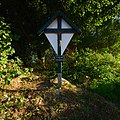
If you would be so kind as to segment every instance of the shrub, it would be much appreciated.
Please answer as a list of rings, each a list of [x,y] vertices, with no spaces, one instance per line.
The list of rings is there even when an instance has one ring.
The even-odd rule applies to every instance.
[[[12,39],[11,38],[11,34],[10,27],[9,25],[5,23],[3,18],[0,18],[0,80],[4,85],[5,86],[7,84],[9,84],[11,79],[20,75],[26,72],[28,72],[28,69],[27,68],[23,70],[22,70],[20,66],[22,65],[22,63],[17,57],[16,60],[10,59],[9,60],[9,56],[12,56],[15,51],[11,46]],[[4,79],[4,83],[3,81]]]
[[[102,95],[111,100],[115,100],[116,101],[120,100],[118,93],[119,95],[120,93],[120,69],[119,71],[120,65],[120,61],[119,56],[117,57],[113,56],[111,53],[107,52],[104,51],[104,52],[93,51],[93,50],[87,48],[87,49],[79,51],[77,49],[74,54],[73,52],[71,55],[66,55],[66,58],[63,67],[63,76],[69,80],[73,83],[80,84],[89,85],[90,89]],[[119,92],[119,93],[117,92],[118,90]],[[90,84],[87,84],[88,83]]]

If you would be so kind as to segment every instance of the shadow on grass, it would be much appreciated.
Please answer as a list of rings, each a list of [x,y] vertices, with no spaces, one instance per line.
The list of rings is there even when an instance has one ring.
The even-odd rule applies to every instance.
[[[99,85],[95,88],[93,88],[93,92],[95,92],[100,95],[106,98],[106,99],[111,101],[119,105],[120,107],[120,83],[118,80],[115,84],[114,82],[112,83],[113,82],[109,83],[105,84],[106,83],[101,84],[97,84]]]

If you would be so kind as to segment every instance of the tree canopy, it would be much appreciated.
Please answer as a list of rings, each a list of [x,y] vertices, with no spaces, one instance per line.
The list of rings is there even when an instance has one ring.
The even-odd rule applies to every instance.
[[[41,28],[47,21],[49,18],[53,16],[56,12],[56,11],[60,10],[64,12],[82,31],[82,36],[78,36],[77,41],[80,41],[84,44],[80,44],[79,46],[84,47],[91,45],[92,47],[92,43],[95,42],[94,39],[95,38],[97,33],[99,33],[95,31],[103,31],[100,29],[106,29],[106,25],[108,25],[115,16],[119,16],[120,8],[118,5],[119,4],[119,0],[84,0],[86,1],[80,0],[51,0],[53,1],[45,0],[29,0],[31,1],[25,0],[8,0],[2,0],[1,3],[1,16],[5,18],[6,22],[10,23],[11,25],[11,29],[14,34],[17,34],[13,37],[13,41],[12,44],[16,51],[16,55],[19,55],[23,60],[30,57],[28,57],[32,52],[36,52],[41,59],[42,55],[42,51],[44,51],[49,44],[48,43],[44,35],[40,37],[37,36],[37,30]],[[92,35],[90,34],[94,34],[94,36]]]

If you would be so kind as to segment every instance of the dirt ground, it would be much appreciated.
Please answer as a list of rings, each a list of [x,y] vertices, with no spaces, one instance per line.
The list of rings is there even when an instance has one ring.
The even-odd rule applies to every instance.
[[[106,120],[120,120],[120,111],[119,107],[109,101],[106,100],[102,97],[85,89],[79,87],[79,88],[64,79],[62,79],[62,88],[60,92],[60,97],[56,94],[58,90],[57,87],[57,82],[58,82],[57,78],[49,80],[48,80],[42,76],[39,76],[33,75],[31,76],[20,76],[16,78],[13,79],[10,83],[10,85],[5,86],[3,90],[2,86],[0,89],[0,120],[7,120],[11,119],[18,120],[40,120],[44,119],[53,120],[51,119],[59,120],[63,119],[64,120],[75,120]]]

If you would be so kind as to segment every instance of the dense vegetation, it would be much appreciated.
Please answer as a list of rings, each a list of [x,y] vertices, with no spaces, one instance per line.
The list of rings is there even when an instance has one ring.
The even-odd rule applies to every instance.
[[[55,118],[59,120],[62,115],[62,119],[67,119],[65,116],[65,112],[68,116],[68,119],[72,118],[69,113],[73,111],[74,115],[73,119],[100,119],[104,120],[109,119],[114,119],[119,120],[120,106],[120,50],[120,5],[119,0],[85,0],[87,1],[79,0],[33,0],[27,1],[17,0],[2,0],[0,3],[1,14],[0,19],[0,85],[1,83],[0,100],[1,104],[0,110],[2,114],[2,118],[7,119],[30,119],[34,120],[36,115],[41,119],[50,119]],[[27,75],[23,81],[29,83],[35,80],[37,84],[38,81],[49,80],[56,77],[57,64],[56,64],[53,51],[44,34],[38,37],[37,32],[57,10],[63,11],[82,31],[82,35],[75,35],[72,41],[69,45],[64,55],[65,59],[63,63],[63,77],[73,84],[77,86],[77,88],[69,91],[64,88],[61,94],[62,97],[58,103],[54,95],[56,90],[52,85],[52,88],[38,92],[28,91],[27,87],[22,87],[23,91],[17,91],[17,93],[10,93],[4,89],[7,89],[6,85],[12,83],[11,81],[14,80],[21,75]],[[93,115],[97,107],[101,110],[97,113]],[[39,106],[39,102],[37,101],[42,101],[43,106]],[[105,109],[105,113],[107,117],[101,112]],[[55,116],[51,112],[52,110],[56,112]],[[9,112],[16,113],[15,117]],[[83,89],[84,91],[78,91],[79,88]],[[114,112],[113,116],[111,116],[110,112]],[[35,75],[39,76],[36,81]],[[73,102],[69,101],[69,98],[71,101],[74,97]],[[81,109],[80,105],[83,105],[83,108]],[[64,112],[64,106],[67,109]],[[84,105],[88,102],[88,106]],[[106,103],[106,108],[103,107]],[[93,97],[97,97],[94,100]],[[104,108],[100,108],[100,104],[102,107]],[[110,104],[111,108],[108,108]],[[32,96],[33,92],[35,94]],[[92,111],[92,106],[94,108]],[[33,73],[31,70],[32,67]],[[16,109],[16,112],[13,111]],[[91,104],[91,100],[93,101]],[[101,101],[97,100],[100,99]],[[107,104],[106,99],[108,102]]]
[[[14,52],[15,54],[15,50],[12,48],[11,41],[12,43],[11,33],[9,25],[8,25],[5,23],[3,18],[0,18],[1,19],[0,24],[0,37],[1,35],[0,42],[0,80],[1,80],[3,84],[4,87],[5,85],[9,84],[12,79],[13,78],[14,78],[22,74],[23,74],[29,70],[27,68],[23,70],[23,69],[19,67],[22,67],[22,63],[18,58],[12,59],[9,58],[13,55]],[[3,79],[5,81],[2,81]]]

